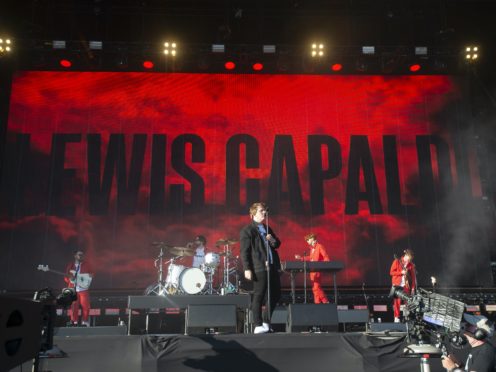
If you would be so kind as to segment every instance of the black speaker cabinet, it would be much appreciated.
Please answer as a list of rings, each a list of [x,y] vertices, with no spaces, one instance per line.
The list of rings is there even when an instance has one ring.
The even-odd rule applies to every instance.
[[[35,357],[40,351],[41,341],[42,313],[43,307],[40,303],[29,300],[0,296],[0,371],[7,371],[30,359]]]
[[[338,331],[338,316],[336,304],[290,304],[288,310],[288,319],[286,328],[286,332],[304,332],[313,330],[328,331]]]
[[[236,305],[189,305],[187,309],[187,313],[185,321],[185,334],[203,334],[212,332],[231,333],[236,333],[237,329],[237,316]]]
[[[406,326],[406,324],[402,323],[396,323],[385,322],[381,323],[370,323],[369,327],[371,332],[405,332],[407,331]]]

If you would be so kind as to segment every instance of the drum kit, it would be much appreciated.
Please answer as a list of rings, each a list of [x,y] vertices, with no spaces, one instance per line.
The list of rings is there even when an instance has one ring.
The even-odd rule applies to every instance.
[[[198,268],[188,267],[180,264],[184,257],[194,256],[196,250],[189,244],[185,247],[174,246],[161,242],[153,242],[152,246],[159,248],[159,254],[155,260],[154,265],[157,270],[158,278],[157,282],[148,287],[145,291],[145,295],[168,295],[187,294],[191,295],[200,294],[207,294],[211,295],[216,294],[222,295],[231,294],[237,294],[239,289],[238,284],[239,280],[237,271],[238,259],[232,252],[232,246],[238,243],[232,239],[221,239],[216,242],[217,252],[209,252],[205,255],[203,264]],[[219,286],[214,286],[215,278],[220,270],[222,273],[222,279]],[[167,272],[164,271],[164,265],[168,265]]]

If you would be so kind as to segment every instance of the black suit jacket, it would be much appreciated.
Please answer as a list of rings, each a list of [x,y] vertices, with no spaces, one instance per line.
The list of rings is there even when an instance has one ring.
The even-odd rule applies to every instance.
[[[266,249],[264,241],[261,236],[256,223],[252,221],[253,222],[246,226],[240,231],[240,251],[243,268],[245,270],[250,270],[254,272],[265,271]],[[276,249],[282,244],[270,227],[268,232],[275,239],[275,243],[269,244],[272,253],[274,269],[280,270],[280,259]]]

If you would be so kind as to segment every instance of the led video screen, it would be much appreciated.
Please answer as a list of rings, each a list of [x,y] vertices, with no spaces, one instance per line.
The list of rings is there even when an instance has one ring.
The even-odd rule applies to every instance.
[[[454,244],[460,244],[458,215],[471,214],[469,209],[458,210],[462,200],[476,208],[481,192],[473,145],[468,134],[463,84],[451,76],[354,76],[96,72],[27,72],[18,72],[13,81],[1,183],[0,239],[1,243],[0,287],[10,290],[37,288],[41,285],[62,286],[60,277],[35,270],[40,263],[62,271],[75,249],[84,249],[95,270],[94,289],[145,288],[158,279],[154,262],[159,250],[153,241],[182,247],[199,235],[206,236],[208,251],[218,250],[214,242],[222,238],[239,239],[239,230],[249,222],[248,205],[259,200],[269,205],[269,223],[283,243],[279,251],[282,260],[294,260],[294,255],[310,251],[303,237],[313,231],[332,259],[342,261],[345,267],[338,275],[339,285],[390,285],[389,268],[394,256],[407,248],[414,249],[420,282],[442,271],[438,262],[447,261]],[[458,281],[479,280],[477,272],[464,272]],[[234,256],[239,255],[239,243],[232,246]]]

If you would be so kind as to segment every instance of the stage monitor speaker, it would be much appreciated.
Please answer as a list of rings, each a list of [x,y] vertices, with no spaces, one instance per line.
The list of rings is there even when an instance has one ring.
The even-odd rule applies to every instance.
[[[55,328],[54,335],[60,337],[83,336],[96,336],[123,335],[127,335],[127,326],[124,325],[120,326],[106,326],[84,327],[63,327]]]
[[[406,326],[406,324],[402,323],[380,322],[382,323],[370,323],[369,327],[371,332],[405,332],[407,331]]]
[[[288,310],[286,306],[277,306],[274,310],[274,311],[271,318],[271,325],[279,324],[283,324],[284,326],[287,324],[288,314]]]
[[[368,309],[354,309],[352,310],[338,310],[338,321],[343,332],[352,331],[365,331],[367,328],[367,324],[369,320],[369,313]]]
[[[339,323],[367,323],[369,320],[369,311],[366,309],[360,309],[356,310],[338,310],[338,319]]]
[[[338,331],[338,319],[337,308],[335,304],[290,304],[288,311],[288,319],[285,331],[289,333],[294,332],[319,331],[325,332],[326,331]]]
[[[187,314],[185,320],[185,334],[202,334],[218,332],[223,333],[236,333],[237,329],[236,305],[189,305],[187,309]]]
[[[42,315],[43,307],[39,302],[29,300],[0,296],[0,372],[8,371],[26,361],[33,358],[40,352],[41,340]]]

